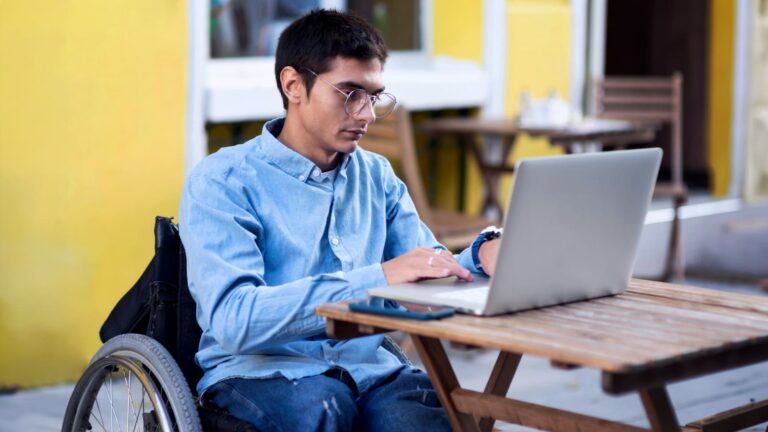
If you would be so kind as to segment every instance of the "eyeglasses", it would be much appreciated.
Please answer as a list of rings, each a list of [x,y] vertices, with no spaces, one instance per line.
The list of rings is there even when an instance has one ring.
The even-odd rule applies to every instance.
[[[357,116],[365,109],[369,101],[373,108],[373,112],[376,118],[383,118],[390,114],[395,108],[397,101],[394,95],[387,93],[370,94],[363,89],[357,89],[347,92],[340,89],[333,84],[319,77],[317,73],[309,69],[303,68],[312,74],[319,80],[332,87],[346,97],[344,105],[344,109],[347,115],[352,116]]]

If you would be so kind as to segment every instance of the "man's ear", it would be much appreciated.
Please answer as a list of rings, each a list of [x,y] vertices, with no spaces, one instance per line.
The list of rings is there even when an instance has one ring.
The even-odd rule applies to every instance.
[[[285,66],[280,73],[280,79],[282,90],[289,102],[296,104],[300,102],[305,88],[303,79],[296,69],[290,66]]]

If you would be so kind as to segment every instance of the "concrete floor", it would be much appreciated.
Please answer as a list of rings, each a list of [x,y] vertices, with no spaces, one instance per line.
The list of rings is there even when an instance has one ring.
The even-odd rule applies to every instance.
[[[552,368],[547,360],[534,357],[524,357],[521,363],[509,393],[510,397],[644,427],[648,427],[644,410],[637,395],[615,397],[604,394],[601,389],[599,372],[588,369],[562,370]],[[764,365],[755,365],[672,385],[668,389],[680,421],[684,424],[696,419],[757,400],[768,400],[768,367]],[[0,431],[24,431],[51,432],[60,430],[64,410],[73,386],[70,384],[23,391],[8,395],[0,395]],[[447,347],[462,386],[476,390],[482,390],[498,353],[486,350],[463,350]],[[689,280],[688,284],[758,295],[768,295],[753,284],[736,281]],[[524,431],[529,429],[499,422],[496,427],[505,431]],[[767,423],[747,429],[750,431],[767,431]]]

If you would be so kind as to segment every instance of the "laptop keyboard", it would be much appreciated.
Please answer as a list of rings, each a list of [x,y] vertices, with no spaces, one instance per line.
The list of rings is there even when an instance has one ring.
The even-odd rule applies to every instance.
[[[444,299],[458,300],[475,303],[484,303],[488,297],[489,289],[488,285],[483,287],[475,288],[458,290],[436,293],[434,297]]]

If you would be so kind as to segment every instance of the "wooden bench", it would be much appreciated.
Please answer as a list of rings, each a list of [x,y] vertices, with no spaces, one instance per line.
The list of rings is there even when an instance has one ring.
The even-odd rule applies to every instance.
[[[512,399],[505,398],[522,355],[527,354],[548,358],[557,367],[589,367],[602,371],[602,387],[606,393],[615,395],[638,391],[654,432],[682,430],[666,390],[667,384],[768,360],[768,298],[634,279],[624,294],[494,317],[459,315],[438,321],[420,321],[349,312],[345,303],[322,305],[316,313],[327,318],[327,334],[339,339],[397,330],[410,334],[454,429],[466,431],[491,430],[495,418],[533,428],[556,431],[638,431],[642,428]],[[440,339],[476,346],[501,350],[484,392],[473,391],[461,388]],[[768,401],[751,404],[684,425],[685,431],[717,431],[736,430],[768,420]]]

